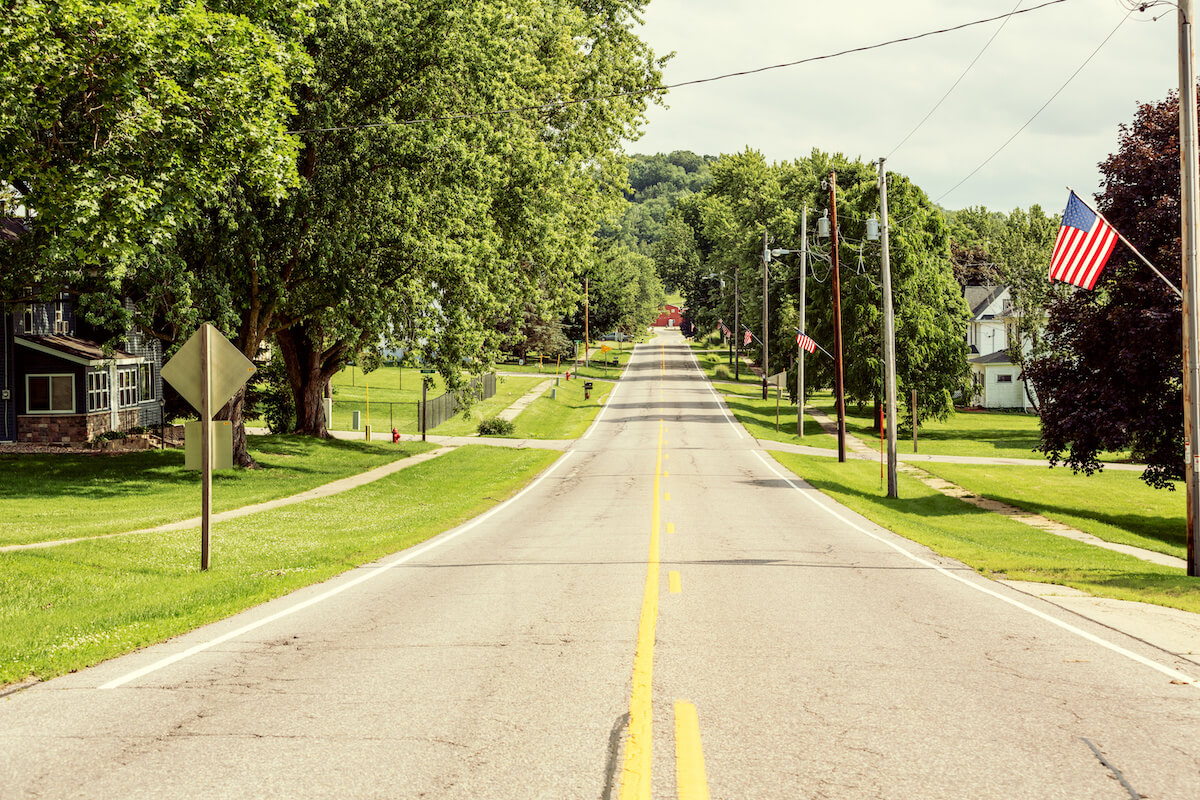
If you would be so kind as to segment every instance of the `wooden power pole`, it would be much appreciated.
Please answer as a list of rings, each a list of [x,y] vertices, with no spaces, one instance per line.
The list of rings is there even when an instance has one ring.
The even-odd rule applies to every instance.
[[[829,218],[831,225],[831,243],[834,338],[834,364],[835,392],[837,409],[838,451],[839,462],[846,462],[843,355],[841,309],[840,298],[840,280],[836,198],[836,171],[831,171],[829,180],[830,198]]]

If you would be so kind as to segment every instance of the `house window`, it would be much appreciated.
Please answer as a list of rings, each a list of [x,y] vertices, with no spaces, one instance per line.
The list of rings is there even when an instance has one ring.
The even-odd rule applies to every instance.
[[[33,335],[33,324],[34,314],[32,305],[28,304],[24,308],[23,323],[23,332],[27,335]]]
[[[153,365],[150,363],[143,363],[138,366],[138,391],[141,402],[155,399]]]
[[[57,334],[64,334],[68,333],[64,314],[63,299],[57,299],[54,304],[54,324],[53,331]]]
[[[117,387],[119,407],[128,407],[138,405],[137,366],[118,367],[117,376]]]
[[[109,375],[108,371],[94,371],[87,374],[87,386],[88,412],[108,410],[110,406],[110,396]]]
[[[27,413],[74,413],[74,374],[63,375],[28,375],[26,381]]]
[[[1012,374],[997,374],[997,383],[1012,383],[1013,378]]]

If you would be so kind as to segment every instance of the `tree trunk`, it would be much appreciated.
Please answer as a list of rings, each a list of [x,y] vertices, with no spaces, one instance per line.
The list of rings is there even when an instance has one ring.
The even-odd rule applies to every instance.
[[[232,423],[233,453],[233,458],[235,465],[249,469],[257,469],[260,465],[248,454],[247,441],[243,413],[246,388],[244,384],[229,402],[215,415],[214,419],[221,420],[227,420]]]
[[[326,387],[332,377],[344,366],[350,349],[341,340],[326,350],[322,345],[319,334],[307,323],[300,323],[278,333],[276,337],[285,365],[294,400],[297,420],[295,429],[296,433],[329,439],[328,422],[325,418],[323,400]]]

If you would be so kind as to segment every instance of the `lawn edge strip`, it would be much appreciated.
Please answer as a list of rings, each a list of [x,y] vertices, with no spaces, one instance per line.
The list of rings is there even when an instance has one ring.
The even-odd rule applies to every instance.
[[[828,490],[820,485],[823,478],[814,483],[800,472],[801,464],[788,464],[791,459],[820,458],[815,456],[775,451],[767,451],[781,467],[833,501],[898,536],[958,562],[989,579],[1021,580],[1070,587],[1095,597],[1138,602],[1200,614],[1195,602],[1194,587],[1183,570],[1141,560],[1131,555],[1102,548],[1035,529],[936,492],[911,476],[901,473],[900,480],[933,494],[938,502],[961,506],[965,513],[980,514],[998,524],[1013,526],[1013,540],[1026,541],[1028,536],[1044,537],[1044,541],[1062,541],[1064,547],[1077,547],[1103,554],[1102,558],[1128,559],[1138,565],[1136,572],[1147,579],[1145,586],[1121,586],[1090,577],[1073,563],[1064,563],[1054,572],[1034,564],[988,564],[1005,558],[1005,552],[970,538],[955,538],[952,532],[933,525],[919,526],[904,518],[920,512],[887,506],[898,502],[847,486],[845,494]],[[1156,590],[1155,581],[1186,584],[1186,603],[1183,595],[1171,593],[1170,586]],[[1050,560],[1046,553],[1035,553],[1034,557]],[[1106,567],[1100,565],[1096,570],[1102,575]]]
[[[156,646],[272,602],[287,602],[286,597],[331,581],[346,580],[347,574],[368,566],[377,566],[364,572],[373,575],[411,559],[483,523],[560,468],[571,452],[561,453],[552,458],[550,451],[512,449],[507,452],[525,454],[520,471],[499,482],[509,484],[507,489],[484,487],[460,507],[447,507],[437,520],[425,520],[393,540],[366,537],[352,553],[340,554],[336,542],[322,545],[311,568],[284,571],[292,574],[274,585],[261,584],[237,598],[223,598],[221,586],[212,586],[212,597],[195,595],[195,588],[168,573],[163,573],[164,587],[155,591],[175,594],[198,601],[191,616],[181,614],[178,605],[168,614],[151,619],[153,626],[146,636],[118,641],[114,638],[108,647],[66,652],[66,657],[49,662],[39,656],[47,645],[59,650],[58,638],[44,643],[15,639],[1,643],[12,655],[10,666],[17,667],[0,681],[0,695]],[[121,632],[123,620],[108,613],[92,617],[93,630]],[[109,543],[84,540],[62,551],[69,553],[76,548],[107,548]],[[459,447],[457,453],[499,453],[505,449],[481,447]],[[378,481],[355,488],[378,495]],[[232,520],[221,525],[246,525],[261,517],[249,517],[242,520]],[[3,558],[41,557],[31,553],[8,553]],[[442,460],[434,460],[421,470],[437,469]],[[52,622],[60,628],[72,624],[69,618]],[[345,502],[341,497],[331,496],[317,502]],[[76,610],[87,616],[92,601]],[[25,629],[46,623],[24,620]],[[67,559],[76,566],[81,556],[77,553]],[[54,597],[45,597],[53,602],[44,608],[60,605]],[[209,574],[187,570],[194,578]],[[118,538],[111,545],[127,548]],[[468,462],[466,469],[482,469]],[[405,480],[401,475],[387,478]],[[60,551],[40,551],[49,555]],[[463,469],[461,464],[449,470]]]
[[[399,471],[450,452],[457,448],[450,446],[444,446],[438,449],[396,460],[360,473],[332,481],[297,494],[227,510],[211,515],[211,522],[218,523],[260,512],[311,500],[335,495],[378,480]],[[152,527],[120,532],[5,546],[0,547],[0,553],[47,548],[82,542],[141,534],[185,530],[201,526],[201,516]]]

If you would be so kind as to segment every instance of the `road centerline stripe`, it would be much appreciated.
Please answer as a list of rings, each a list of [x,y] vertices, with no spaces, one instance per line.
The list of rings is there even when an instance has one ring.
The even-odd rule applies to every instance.
[[[669,572],[669,591],[673,594],[681,594],[681,580],[679,571],[673,570]]]
[[[674,705],[675,719],[676,781],[678,800],[710,800],[696,708],[692,703],[682,700],[677,700]]]
[[[660,421],[657,457],[653,483],[650,539],[646,578],[633,669],[629,719],[619,800],[650,800],[652,753],[652,681],[654,646],[658,611],[659,585],[659,532],[661,516],[660,489],[663,454],[664,424]]]

